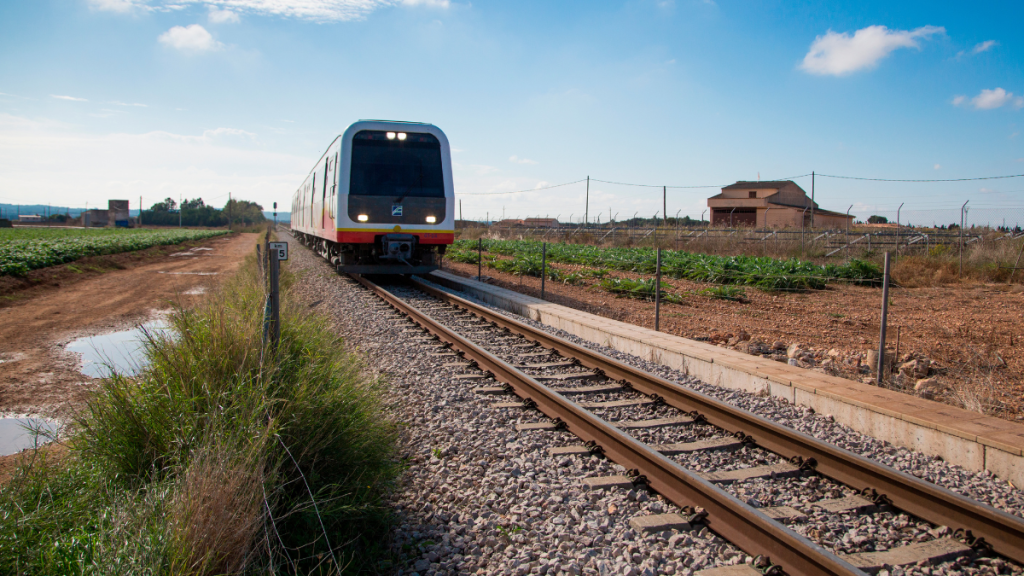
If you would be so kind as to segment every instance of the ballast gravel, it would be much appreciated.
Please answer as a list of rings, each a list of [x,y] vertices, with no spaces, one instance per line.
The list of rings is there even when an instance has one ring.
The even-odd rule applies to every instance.
[[[636,533],[628,523],[633,516],[681,511],[658,495],[642,490],[589,491],[581,484],[582,477],[624,474],[623,467],[592,456],[549,457],[547,448],[580,443],[571,433],[557,431],[516,431],[515,424],[545,420],[539,412],[517,408],[495,409],[490,404],[515,397],[477,395],[470,390],[489,381],[454,379],[461,369],[443,366],[456,358],[437,354],[441,349],[424,340],[414,326],[351,280],[337,275],[328,264],[305,249],[292,250],[290,269],[303,275],[298,290],[313,308],[332,316],[340,332],[392,385],[387,401],[391,415],[401,426],[401,451],[409,466],[392,497],[399,518],[391,543],[399,564],[395,574],[678,574],[689,575],[706,568],[750,562],[751,558],[704,528],[689,532]],[[1021,516],[1024,504],[1020,493],[997,479],[964,470],[860,435],[826,418],[776,400],[714,387],[679,373],[597,345],[498,309],[504,314],[798,429]],[[939,537],[903,515],[866,521],[861,516],[820,515],[806,526],[822,531],[838,552],[863,551],[859,544],[891,531],[893,544],[918,536]],[[773,506],[824,493],[814,478],[806,478],[796,494],[786,494],[770,479],[737,483],[729,489],[755,506]],[[940,574],[1020,571],[1000,565],[948,562],[934,567],[893,568],[892,576],[908,573]],[[619,408],[603,415],[627,418],[643,410]]]

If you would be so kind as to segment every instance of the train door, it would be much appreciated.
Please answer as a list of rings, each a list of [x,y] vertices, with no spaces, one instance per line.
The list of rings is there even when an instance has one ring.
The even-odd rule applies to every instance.
[[[327,200],[326,196],[328,177],[331,162],[330,158],[325,158],[325,173],[323,179],[321,194],[321,220],[320,229],[326,229],[326,208]]]
[[[316,184],[316,173],[314,172],[311,185],[310,186],[310,202],[309,221],[309,225],[312,229],[314,221],[315,198]]]

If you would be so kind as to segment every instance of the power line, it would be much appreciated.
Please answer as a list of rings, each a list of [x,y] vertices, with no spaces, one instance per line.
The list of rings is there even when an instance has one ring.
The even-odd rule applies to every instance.
[[[586,179],[581,179],[576,181],[572,182],[538,188],[515,191],[501,192],[473,193],[458,193],[462,195],[499,195],[516,194],[556,188],[584,182]]]
[[[731,184],[703,185],[686,186],[670,185],[655,185],[617,182],[607,181],[591,178],[591,181],[618,185],[640,187],[662,188],[681,189],[693,189],[722,188]],[[808,174],[771,180],[764,180],[761,182],[773,182],[777,181],[794,180],[812,175],[809,172]]]
[[[871,181],[892,182],[919,182],[923,183],[936,182],[951,182],[972,181],[1002,179],[1024,177],[1024,174],[1016,175],[980,177],[970,178],[948,179],[890,179],[844,176],[816,174],[819,177],[823,177],[843,179]]]

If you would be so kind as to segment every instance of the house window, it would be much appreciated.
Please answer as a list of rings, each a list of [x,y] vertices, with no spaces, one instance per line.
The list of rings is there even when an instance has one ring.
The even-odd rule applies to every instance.
[[[749,198],[757,198],[757,194],[756,191],[749,191]]]

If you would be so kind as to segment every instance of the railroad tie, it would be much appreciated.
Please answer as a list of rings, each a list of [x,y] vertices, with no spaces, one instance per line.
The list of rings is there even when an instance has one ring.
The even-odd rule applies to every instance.
[[[550,448],[548,450],[550,456],[581,455],[588,455],[592,453],[589,447],[582,445],[572,445],[570,446],[566,446]]]
[[[458,368],[467,367],[471,365],[469,362],[450,362],[442,365],[442,367],[447,368]]]
[[[850,512],[859,513],[866,513],[875,511],[877,507],[875,503],[857,495],[843,498],[826,500],[811,503],[810,505],[816,507],[821,508],[826,511],[834,513]]]
[[[514,366],[517,368],[546,368],[563,367],[567,367],[575,365],[575,362],[571,361],[561,361],[557,362],[538,363],[530,364],[520,364]],[[547,354],[541,354],[546,356]]]
[[[729,566],[723,566],[702,570],[695,573],[695,576],[763,576],[761,572],[749,564],[738,564]]]
[[[583,386],[572,388],[553,388],[554,391],[564,395],[602,393],[608,393],[621,391],[624,388],[618,384],[601,384],[603,385],[587,386]]]
[[[735,449],[743,445],[741,441],[734,437],[727,436],[711,439],[688,443],[679,443],[656,445],[651,447],[664,455],[671,455],[710,450]]]
[[[677,425],[693,424],[693,419],[686,416],[676,416],[674,417],[647,420],[631,421],[623,421],[613,422],[612,424],[621,429],[649,429],[665,427]]]
[[[663,514],[639,516],[631,518],[629,522],[630,526],[635,530],[642,532],[656,533],[671,530],[688,531],[692,529],[692,525],[682,515],[674,513]]]
[[[594,477],[589,477],[582,480],[583,485],[592,490],[608,490],[617,488],[626,489],[634,489],[633,481],[628,477],[620,475],[612,475],[614,476]]]
[[[579,402],[578,405],[584,408],[591,409],[611,408],[637,406],[643,406],[655,404],[656,400],[646,397],[641,398],[609,401],[593,402]]]
[[[546,431],[555,430],[559,428],[559,424],[554,422],[534,422],[532,423],[522,423],[516,424],[516,430],[520,431],[541,430]]]
[[[794,508],[787,506],[779,506],[777,507],[768,507],[757,509],[762,513],[771,518],[778,521],[791,520],[795,520],[799,521],[807,518],[807,515]]]
[[[710,472],[702,475],[704,479],[714,483],[725,483],[757,478],[794,476],[800,474],[800,468],[785,462],[780,462],[775,464],[729,471],[715,472]]]
[[[536,380],[563,380],[580,379],[596,377],[598,374],[594,372],[572,372],[570,373],[566,373],[547,375],[534,375],[530,377]]]
[[[512,402],[504,402],[492,403],[489,407],[497,409],[508,408],[524,408],[524,403],[520,401],[514,401]]]
[[[865,552],[849,554],[841,554],[840,557],[852,565],[868,573],[875,573],[879,571],[885,566],[903,566],[916,564],[920,562],[939,562],[948,560],[958,557],[971,551],[971,547],[957,540],[945,538],[907,545],[880,552]]]
[[[485,387],[476,387],[472,389],[472,392],[479,394],[488,395],[506,394],[509,391],[503,386],[487,386]]]

